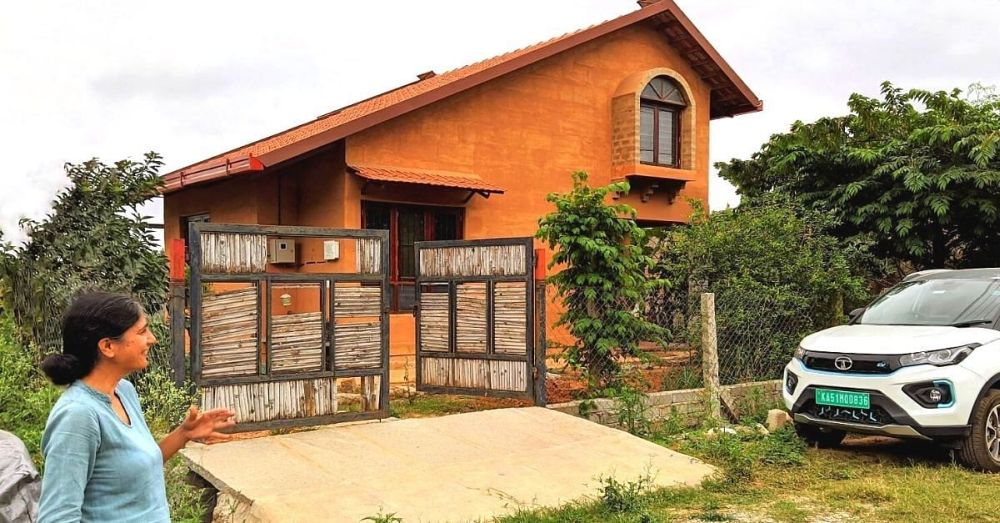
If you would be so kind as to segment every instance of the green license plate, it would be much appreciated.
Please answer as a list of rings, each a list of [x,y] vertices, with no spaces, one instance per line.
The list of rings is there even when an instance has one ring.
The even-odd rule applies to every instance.
[[[870,409],[870,393],[824,389],[816,389],[815,396],[815,400],[818,405],[823,405],[839,407],[867,409]]]

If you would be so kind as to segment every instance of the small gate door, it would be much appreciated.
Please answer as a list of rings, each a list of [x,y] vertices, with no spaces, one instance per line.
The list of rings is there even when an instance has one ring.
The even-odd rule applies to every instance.
[[[416,309],[417,389],[422,391],[527,398],[539,401],[536,388],[544,377],[535,364],[535,299],[533,242],[531,238],[417,242]]]

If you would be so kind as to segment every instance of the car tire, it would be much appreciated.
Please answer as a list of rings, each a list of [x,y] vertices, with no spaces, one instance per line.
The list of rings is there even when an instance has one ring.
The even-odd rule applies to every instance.
[[[1000,472],[1000,390],[989,390],[974,406],[970,419],[971,430],[969,435],[963,440],[957,453],[959,461],[971,468],[986,472],[995,473]]]
[[[794,423],[795,430],[798,436],[803,439],[811,446],[815,446],[819,448],[830,448],[839,446],[845,437],[847,432],[841,430],[801,423]]]

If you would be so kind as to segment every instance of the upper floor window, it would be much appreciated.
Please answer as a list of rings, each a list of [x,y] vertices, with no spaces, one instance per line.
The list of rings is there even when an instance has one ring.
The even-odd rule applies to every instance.
[[[680,135],[681,112],[687,105],[679,85],[669,77],[659,76],[650,81],[646,86],[640,96],[640,162],[673,167],[680,167]]]

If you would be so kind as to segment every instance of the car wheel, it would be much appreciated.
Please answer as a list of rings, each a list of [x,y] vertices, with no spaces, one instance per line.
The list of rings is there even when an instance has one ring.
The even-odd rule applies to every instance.
[[[973,408],[971,419],[971,432],[962,442],[958,454],[959,460],[968,467],[987,472],[995,473],[1000,472],[1000,390],[990,390]]]
[[[821,448],[829,448],[839,446],[846,435],[845,431],[841,430],[801,423],[795,422],[795,430],[799,437],[803,439],[811,445]]]

